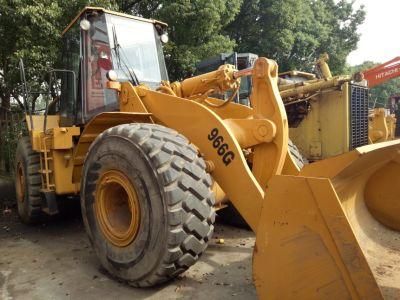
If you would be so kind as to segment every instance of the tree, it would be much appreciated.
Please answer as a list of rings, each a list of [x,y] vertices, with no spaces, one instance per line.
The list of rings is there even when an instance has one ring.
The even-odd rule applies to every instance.
[[[44,40],[43,36],[54,30],[49,13],[54,11],[54,5],[49,1],[46,3],[41,3],[32,8],[31,3],[27,3],[23,1],[7,1],[1,0],[2,11],[0,17],[0,39],[3,41],[0,46],[0,95],[2,107],[9,108],[10,104],[10,98],[13,97],[18,100],[20,93],[18,89],[19,78],[18,63],[19,58],[24,58],[27,64],[33,67],[28,69],[28,77],[36,77],[43,69],[44,64],[49,60],[46,56],[51,53],[54,42],[50,37]],[[34,74],[30,71],[36,69],[38,73]],[[49,9],[42,9],[45,7],[49,7]]]
[[[331,18],[327,18],[328,22],[326,23],[330,29],[327,32],[326,38],[322,39],[320,46],[317,51],[317,53],[327,52],[330,56],[330,64],[333,71],[337,74],[345,73],[346,69],[346,59],[350,52],[356,50],[360,35],[357,31],[358,27],[365,21],[365,13],[364,6],[362,6],[356,11],[353,7],[354,1],[342,0],[338,1],[332,0],[323,0],[326,13]],[[313,6],[315,12],[319,12],[318,6]]]
[[[363,22],[365,15],[363,7],[357,10],[353,9],[353,3],[345,0],[338,1],[330,0],[244,0],[239,13],[235,19],[227,28],[227,32],[237,43],[236,51],[241,52],[250,52],[276,59],[282,71],[297,69],[311,71],[314,63],[321,53],[327,52],[330,56],[330,65],[333,73],[340,73],[344,71],[347,55],[356,48],[359,37],[357,30],[358,26]]]

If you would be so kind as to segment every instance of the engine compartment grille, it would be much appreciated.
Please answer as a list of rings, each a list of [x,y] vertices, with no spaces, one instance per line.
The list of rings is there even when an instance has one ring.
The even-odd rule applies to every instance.
[[[350,124],[350,148],[351,150],[358,147],[363,146],[368,144],[368,99],[369,89],[365,87],[356,85],[350,85]]]

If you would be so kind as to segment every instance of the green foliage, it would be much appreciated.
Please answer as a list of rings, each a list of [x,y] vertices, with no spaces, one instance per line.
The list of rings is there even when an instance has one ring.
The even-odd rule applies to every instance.
[[[362,6],[359,10],[354,10],[352,1],[343,0],[339,1],[328,0],[244,0],[241,10],[233,22],[228,27],[226,32],[237,41],[237,52],[250,52],[276,59],[282,72],[293,69],[298,69],[310,71],[319,55],[325,52],[329,53],[331,70],[336,74],[344,71],[346,58],[351,51],[355,49],[359,38],[357,27],[364,21],[365,13]]]
[[[399,78],[395,78],[388,81],[384,83],[374,87],[370,89],[370,101],[369,106],[370,108],[377,107],[387,107],[388,101],[391,95],[399,94],[400,90],[400,76]],[[356,66],[350,67],[350,74],[354,74],[354,73],[369,69],[376,66],[382,64],[370,61],[366,61],[361,64]]]
[[[13,173],[14,169],[15,157],[15,150],[17,146],[18,141],[22,135],[27,135],[27,130],[25,124],[22,120],[25,116],[19,111],[12,110],[6,113],[0,109],[0,114],[3,118],[0,121],[0,175],[4,171],[7,173]]]

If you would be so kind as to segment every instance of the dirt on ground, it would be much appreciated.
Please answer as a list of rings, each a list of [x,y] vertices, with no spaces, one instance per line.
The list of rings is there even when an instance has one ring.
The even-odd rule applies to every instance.
[[[176,279],[159,287],[142,289],[134,288],[111,277],[101,266],[86,236],[81,218],[78,200],[72,200],[62,214],[40,225],[34,226],[25,225],[20,222],[16,213],[16,207],[9,201],[4,201],[4,194],[0,193],[0,300],[27,299],[129,299],[251,299],[256,299],[256,292],[252,283],[251,260],[255,237],[251,231],[217,224],[213,240],[199,262]]]

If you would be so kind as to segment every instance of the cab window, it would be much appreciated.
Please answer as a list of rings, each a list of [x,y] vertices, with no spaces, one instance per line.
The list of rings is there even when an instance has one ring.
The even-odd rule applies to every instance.
[[[106,73],[113,68],[111,57],[111,51],[104,13],[93,15],[87,17],[91,24],[90,29],[83,34],[85,41],[84,57],[85,83],[85,99],[84,103],[85,119],[86,122],[99,113],[105,111],[117,110],[117,96],[116,91],[108,89],[106,85],[107,82]]]

